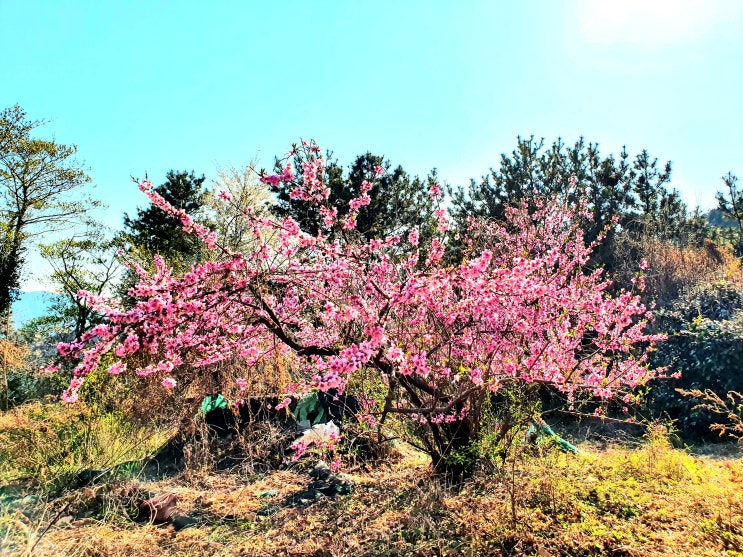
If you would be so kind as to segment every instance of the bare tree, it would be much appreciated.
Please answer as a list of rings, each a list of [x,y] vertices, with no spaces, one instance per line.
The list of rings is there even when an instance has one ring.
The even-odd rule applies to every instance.
[[[255,214],[268,216],[270,204],[274,201],[274,195],[268,190],[267,186],[259,181],[259,176],[255,169],[255,164],[251,163],[243,167],[226,167],[217,169],[218,178],[215,182],[215,194],[209,202],[214,212],[214,221],[221,241],[229,248],[235,251],[246,251],[252,239],[248,222],[242,215],[251,210]]]

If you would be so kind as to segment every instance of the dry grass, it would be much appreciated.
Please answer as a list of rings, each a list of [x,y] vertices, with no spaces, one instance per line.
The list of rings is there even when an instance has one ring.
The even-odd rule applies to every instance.
[[[740,451],[722,458],[698,457],[671,447],[663,435],[656,435],[640,448],[610,447],[583,458],[544,449],[539,455],[520,455],[515,467],[482,469],[460,490],[443,488],[431,474],[428,460],[411,449],[401,449],[397,457],[368,470],[358,466],[345,472],[355,487],[352,495],[320,501],[305,509],[285,508],[269,516],[260,516],[258,511],[304,489],[309,479],[297,471],[282,470],[259,476],[191,472],[161,483],[106,486],[73,492],[43,505],[45,512],[30,519],[18,511],[7,511],[0,521],[0,540],[7,554],[24,554],[55,515],[64,514],[37,543],[33,555],[111,556],[212,555],[272,556],[455,555],[477,556],[492,555],[582,556],[743,555],[743,462]],[[178,496],[178,513],[199,518],[197,526],[176,531],[173,526],[135,523],[128,516],[134,493],[175,492]]]
[[[102,412],[95,408],[82,403],[74,406],[64,406],[60,404],[35,402],[16,407],[0,415],[0,484],[18,481],[29,483],[43,491],[54,490],[79,471],[86,469],[106,469],[125,461],[138,459],[149,455],[168,438],[169,430],[155,427],[140,427],[123,420],[120,414]]]
[[[689,245],[679,246],[672,242],[665,240],[651,226],[641,232],[624,236],[617,247],[618,267],[616,271],[621,284],[628,285],[638,270],[637,266],[641,259],[646,259],[650,265],[646,276],[647,292],[660,308],[665,306],[677,299],[680,295],[692,293],[711,284],[723,282],[740,288],[743,278],[740,259],[735,256],[731,247],[720,246],[708,239],[699,247]]]

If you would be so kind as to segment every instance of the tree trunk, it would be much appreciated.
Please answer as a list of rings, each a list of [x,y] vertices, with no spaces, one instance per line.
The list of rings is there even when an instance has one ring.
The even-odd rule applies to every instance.
[[[10,345],[10,336],[11,310],[9,307],[6,313],[5,328],[5,341],[2,345],[2,360],[0,363],[0,411],[7,411],[9,406],[9,387],[8,383],[7,370],[9,363],[9,357],[8,352]]]

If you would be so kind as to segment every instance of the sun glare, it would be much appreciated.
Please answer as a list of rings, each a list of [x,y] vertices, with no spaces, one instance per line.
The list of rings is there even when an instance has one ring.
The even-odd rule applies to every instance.
[[[624,43],[648,47],[656,47],[689,42],[738,20],[743,10],[743,3],[731,1],[703,2],[696,0],[577,0],[575,4],[580,33],[587,41],[602,44]]]

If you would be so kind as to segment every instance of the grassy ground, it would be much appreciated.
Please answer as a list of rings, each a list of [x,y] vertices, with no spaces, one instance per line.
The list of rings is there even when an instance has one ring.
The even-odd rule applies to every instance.
[[[47,495],[18,497],[27,493],[29,481],[6,483],[5,493],[17,492],[12,504],[0,500],[0,555],[146,556],[179,555],[303,555],[307,556],[458,555],[614,556],[699,555],[743,556],[743,460],[739,448],[704,456],[673,448],[660,433],[638,446],[612,446],[600,448],[583,443],[589,457],[568,455],[547,447],[498,465],[484,467],[459,490],[447,489],[431,476],[428,460],[402,444],[393,458],[373,466],[347,467],[343,476],[354,484],[353,494],[319,501],[303,509],[285,508],[265,517],[259,511],[305,488],[310,479],[298,470],[281,470],[259,475],[193,471],[153,484],[131,480],[51,494],[49,490],[36,490]],[[136,522],[131,519],[134,502],[152,494],[172,492],[178,496],[177,513],[197,520],[192,527],[176,530],[172,524],[158,525]]]

